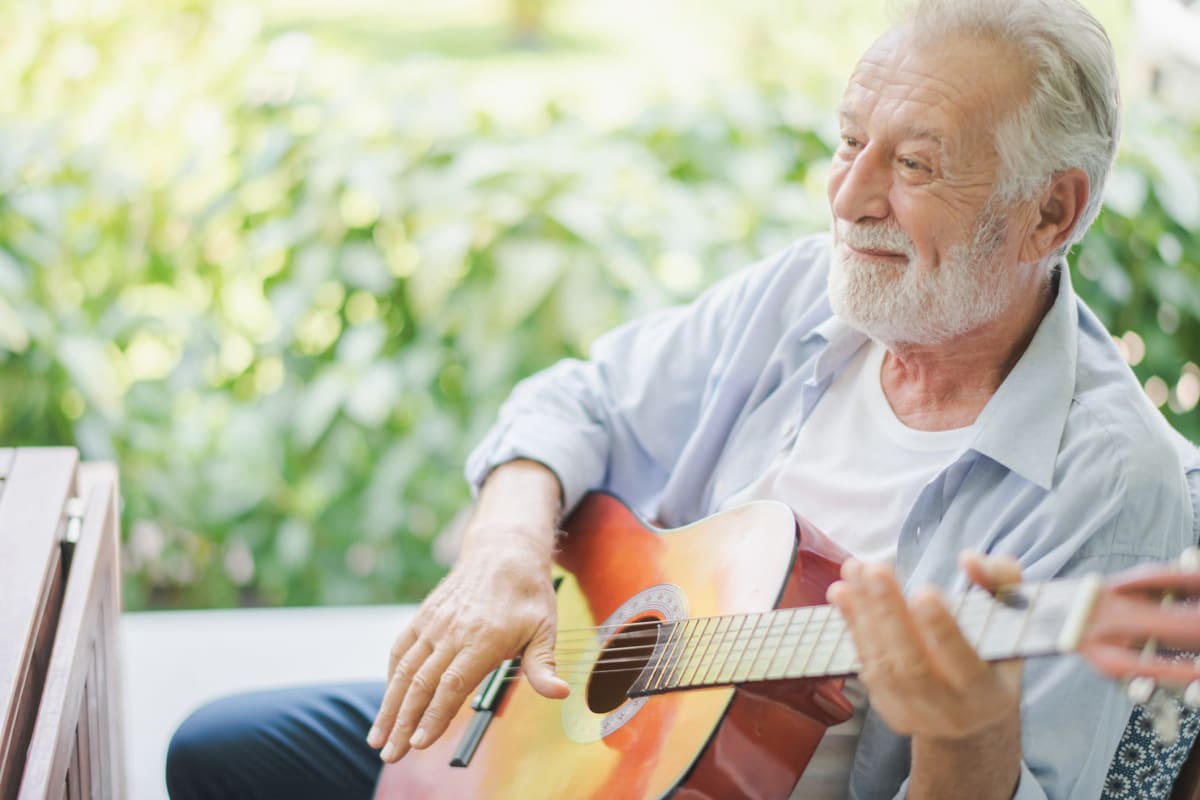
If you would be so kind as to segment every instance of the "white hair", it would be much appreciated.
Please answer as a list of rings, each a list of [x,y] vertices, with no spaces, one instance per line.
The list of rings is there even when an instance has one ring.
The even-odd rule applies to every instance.
[[[1000,175],[992,200],[1004,204],[1028,199],[1046,187],[1055,172],[1079,167],[1089,178],[1090,197],[1076,226],[1056,257],[1082,238],[1100,211],[1104,186],[1114,160],[1120,133],[1121,102],[1113,48],[1104,28],[1077,0],[918,0],[897,22],[924,40],[963,34],[1002,42],[1023,56],[1032,76],[1028,93],[1021,106],[998,122],[993,139],[1000,159]]]

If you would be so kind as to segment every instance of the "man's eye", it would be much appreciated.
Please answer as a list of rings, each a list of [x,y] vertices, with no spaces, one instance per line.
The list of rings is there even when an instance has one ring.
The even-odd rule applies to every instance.
[[[928,168],[922,163],[910,158],[900,158],[900,163],[907,169],[928,171]]]
[[[843,142],[847,147],[856,148],[860,147],[860,142],[856,138],[849,136],[844,135],[841,137]]]

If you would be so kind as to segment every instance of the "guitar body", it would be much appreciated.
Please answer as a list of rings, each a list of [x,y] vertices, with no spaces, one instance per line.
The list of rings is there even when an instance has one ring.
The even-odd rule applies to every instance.
[[[538,696],[523,678],[511,682],[467,767],[449,766],[476,711],[466,703],[444,735],[431,747],[383,768],[375,800],[407,798],[657,798],[785,798],[794,787],[827,726],[849,717],[852,709],[841,693],[841,679],[768,681],[626,698],[622,686],[600,686],[611,677],[631,684],[632,676],[596,667],[603,639],[576,630],[662,619],[721,616],[824,603],[826,587],[837,577],[842,553],[780,503],[752,503],[677,530],[661,531],[648,526],[611,495],[591,494],[565,522],[567,535],[557,560],[564,577],[558,589],[559,673],[571,684],[572,696],[560,702]]]

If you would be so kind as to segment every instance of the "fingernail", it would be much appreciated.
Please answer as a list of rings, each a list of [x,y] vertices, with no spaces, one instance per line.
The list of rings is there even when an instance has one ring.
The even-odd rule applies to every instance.
[[[397,748],[394,743],[389,742],[384,748],[381,753],[380,756],[382,760],[387,761],[391,760],[394,756]]]
[[[415,748],[419,748],[424,744],[425,738],[425,733],[422,728],[418,728],[414,733],[410,739],[410,745]]]
[[[826,599],[828,603],[836,605],[840,594],[844,591],[844,584],[840,581],[836,581],[827,588],[826,595]]]
[[[367,743],[372,747],[378,747],[379,740],[381,733],[380,729],[376,726],[372,726],[367,735]]]

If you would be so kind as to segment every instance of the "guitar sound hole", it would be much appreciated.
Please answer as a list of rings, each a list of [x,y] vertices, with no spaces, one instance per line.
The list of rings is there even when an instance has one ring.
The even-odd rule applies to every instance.
[[[592,671],[587,690],[587,704],[591,711],[598,714],[605,714],[617,708],[628,699],[628,692],[649,660],[657,640],[659,626],[645,623],[659,622],[661,618],[656,616],[642,616],[631,621],[617,632],[605,645]]]

